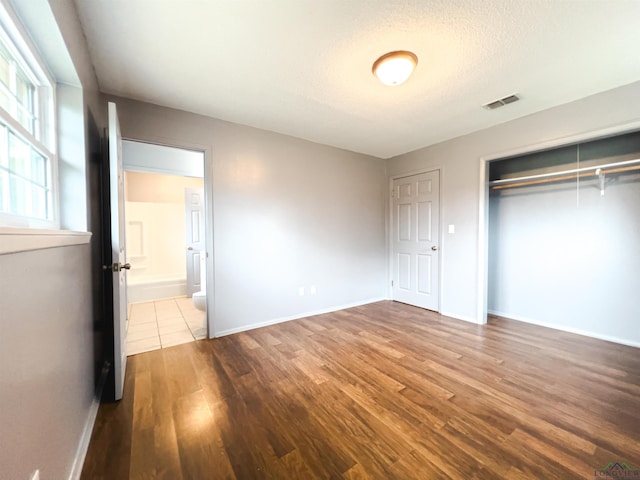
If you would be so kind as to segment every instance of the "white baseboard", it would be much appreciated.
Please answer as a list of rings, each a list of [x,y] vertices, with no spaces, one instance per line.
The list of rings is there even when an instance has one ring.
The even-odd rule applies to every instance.
[[[443,311],[439,313],[444,316],[450,317],[456,319],[465,321],[476,324],[483,324],[480,322],[475,318],[467,316],[457,314],[449,312],[445,312]]]
[[[161,299],[178,297],[187,295],[187,290],[186,279],[159,279],[136,283],[129,283],[127,286],[127,297],[128,303],[134,303],[147,302]]]
[[[97,416],[104,387],[109,370],[108,365],[104,365],[102,370],[100,378],[91,404],[89,410],[80,440],[69,476],[69,480],[79,480],[88,450],[93,430]]]
[[[575,328],[537,320],[494,310],[489,310],[487,313],[509,319],[544,327],[567,332],[620,344],[633,347],[640,348],[640,342],[620,338]]]
[[[358,302],[331,307],[324,309],[307,312],[301,314],[279,318],[235,328],[223,330],[218,332],[214,332],[213,337],[220,337],[272,325],[317,315],[329,313],[350,308],[356,307],[381,301],[388,300],[384,297],[379,297]]]

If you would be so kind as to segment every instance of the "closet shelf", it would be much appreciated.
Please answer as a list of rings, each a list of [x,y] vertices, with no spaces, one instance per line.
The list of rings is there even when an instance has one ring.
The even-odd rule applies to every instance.
[[[496,190],[548,183],[572,180],[579,178],[590,177],[603,178],[608,174],[622,173],[634,171],[640,171],[640,159],[612,163],[599,166],[579,168],[557,172],[534,175],[491,181],[489,185],[492,190]]]

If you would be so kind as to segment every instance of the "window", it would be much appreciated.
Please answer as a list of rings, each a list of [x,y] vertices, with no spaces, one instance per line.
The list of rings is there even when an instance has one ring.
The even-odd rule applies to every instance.
[[[49,228],[58,228],[59,224],[56,205],[57,196],[56,181],[57,166],[53,137],[53,84],[21,33],[21,28],[8,12],[1,7],[0,16],[0,225]]]

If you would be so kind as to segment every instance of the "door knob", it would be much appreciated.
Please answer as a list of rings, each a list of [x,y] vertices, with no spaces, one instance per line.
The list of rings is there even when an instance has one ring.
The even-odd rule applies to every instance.
[[[192,251],[193,249],[193,247],[189,246],[187,249],[187,250]]]
[[[436,251],[437,251],[438,247],[437,249],[437,245],[436,247],[435,245],[431,247],[431,250]]]
[[[114,272],[120,272],[118,271],[125,269],[130,271],[131,267],[130,263],[122,264],[118,263],[114,263],[110,265],[103,265],[102,269],[105,271],[110,270]]]

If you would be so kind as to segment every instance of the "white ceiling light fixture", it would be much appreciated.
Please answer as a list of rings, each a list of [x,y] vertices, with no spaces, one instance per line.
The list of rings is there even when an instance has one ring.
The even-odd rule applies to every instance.
[[[374,62],[372,69],[373,74],[384,84],[390,86],[397,86],[402,84],[410,77],[418,62],[418,58],[414,53],[407,51],[394,51],[383,55]]]

